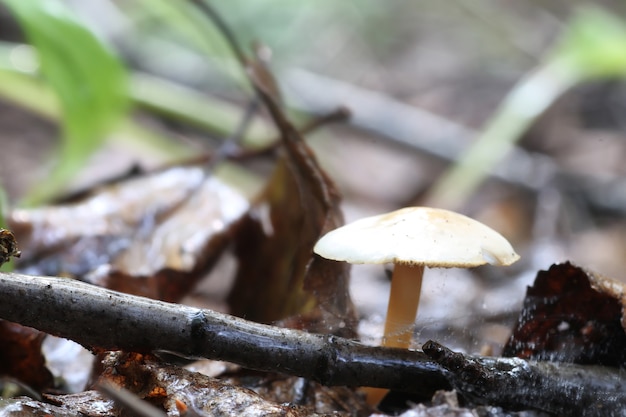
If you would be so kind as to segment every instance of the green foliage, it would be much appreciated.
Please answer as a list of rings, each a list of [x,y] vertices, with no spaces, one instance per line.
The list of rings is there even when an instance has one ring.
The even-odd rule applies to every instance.
[[[428,204],[457,209],[469,198],[490,172],[511,150],[513,146],[541,115],[548,108],[561,96],[575,86],[588,81],[626,76],[626,26],[623,21],[612,16],[600,9],[588,7],[580,10],[563,32],[561,39],[550,54],[513,87],[479,134],[475,142],[462,158],[432,186]]]
[[[397,16],[393,16],[392,8],[382,2],[374,0],[343,1],[329,0],[304,1],[282,0],[251,1],[247,0],[230,0],[226,2],[215,3],[222,15],[228,18],[228,21],[244,46],[259,39],[276,51],[276,58],[280,60],[284,55],[310,54],[312,38],[335,36],[339,39],[349,33],[359,37],[371,47],[383,47],[393,40],[394,32],[390,26]],[[342,25],[336,26],[330,23],[340,21]],[[342,35],[333,32],[338,30],[345,31]]]
[[[100,146],[108,129],[125,111],[132,94],[127,91],[127,77],[122,63],[85,27],[75,19],[60,0],[1,0],[14,12],[29,40],[37,50],[41,74],[57,99],[64,134],[56,171],[27,199],[30,204],[41,202],[58,192],[78,171],[92,152]],[[626,27],[622,20],[598,8],[589,7],[580,10],[567,26],[552,52],[512,89],[479,137],[476,146],[456,168],[457,174],[442,179],[433,193],[449,192],[457,196],[455,204],[463,200],[542,112],[564,92],[573,86],[589,80],[623,76],[626,72]],[[388,45],[382,33],[392,30],[385,25],[394,20],[392,9],[381,3],[368,0],[361,2],[321,0],[315,3],[284,0],[267,0],[260,2],[230,0],[214,3],[245,47],[257,38],[274,48],[278,57],[290,54],[316,55],[309,41],[311,35],[333,38],[332,27],[327,24],[331,19],[342,21],[341,31],[354,32],[368,44]],[[118,4],[134,21],[136,35],[178,41],[219,66],[225,79],[247,89],[245,78],[216,26],[188,0],[135,0]],[[149,88],[140,98],[136,92],[134,99],[154,111],[169,112],[187,123],[200,121],[204,128],[208,124],[204,119],[222,122],[228,117],[215,116],[216,110],[206,110],[194,101],[168,91]],[[6,96],[29,96],[31,108],[50,103],[50,94],[37,94],[37,86],[22,82],[20,92],[16,87],[25,74],[0,73],[0,93]],[[228,132],[238,119],[236,109],[231,119],[222,130]],[[43,111],[56,117],[47,105]]]
[[[2,0],[16,16],[29,41],[36,49],[40,65],[40,72],[59,100],[62,116],[63,141],[53,173],[27,199],[28,204],[38,204],[53,196],[73,177],[86,161],[89,155],[101,145],[107,131],[127,109],[127,79],[124,66],[90,31],[73,16],[63,3],[57,0]]]
[[[397,36],[390,26],[394,20],[393,11],[382,2],[371,0],[348,1],[320,0],[309,2],[286,0],[265,0],[261,1],[231,0],[220,2],[203,0],[212,5],[224,19],[235,35],[243,48],[248,49],[252,43],[259,42],[270,47],[273,52],[272,62],[275,69],[286,63],[300,65],[307,62],[317,62],[317,48],[328,48],[329,39],[335,39],[339,42],[348,36],[360,39],[365,44],[381,53],[387,52],[390,44],[397,40]],[[223,82],[236,83],[236,88],[249,88],[239,66],[232,58],[232,53],[212,21],[199,11],[191,0],[132,0],[118,4],[134,21],[135,29],[152,40],[159,39],[176,43],[179,48],[192,50],[204,56],[209,66],[215,66],[219,76],[225,75]]]
[[[604,78],[624,77],[626,73],[626,26],[623,21],[603,10],[598,8],[587,7],[579,11],[569,25],[563,37],[561,42],[555,50],[552,58],[571,71],[576,72],[580,80]]]
[[[234,82],[237,88],[249,89],[243,70],[233,57],[232,51],[225,41],[223,35],[217,28],[214,23],[189,0],[139,0],[125,3],[121,5],[129,15],[134,17],[137,33],[144,31],[153,38],[160,37],[171,38],[196,51],[216,66],[228,82]]]

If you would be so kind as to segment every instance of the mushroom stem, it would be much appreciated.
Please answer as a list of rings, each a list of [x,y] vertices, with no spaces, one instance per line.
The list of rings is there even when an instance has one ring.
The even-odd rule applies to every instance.
[[[413,326],[417,313],[419,302],[424,269],[424,265],[395,264],[391,282],[391,287],[389,299],[382,346],[402,348],[406,349],[410,346],[413,332]],[[364,389],[367,396],[367,404],[374,406],[378,405],[387,393],[386,389],[368,387]]]
[[[388,347],[408,348],[411,342],[414,324],[420,299],[420,294],[424,269],[424,265],[395,264],[391,282],[391,287],[382,345]]]

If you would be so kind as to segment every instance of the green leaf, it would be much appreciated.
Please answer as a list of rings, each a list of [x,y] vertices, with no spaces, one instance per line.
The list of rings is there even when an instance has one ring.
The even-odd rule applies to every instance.
[[[591,7],[586,7],[579,10],[569,24],[559,45],[554,52],[554,59],[559,60],[561,65],[578,74],[581,81],[595,79],[622,77],[626,76],[626,26],[622,20],[599,8]]]
[[[40,203],[53,196],[77,173],[92,152],[100,147],[108,130],[126,111],[128,97],[126,71],[119,59],[87,28],[74,17],[62,2],[56,0],[2,0],[16,16],[29,41],[36,49],[40,64],[40,72],[58,98],[62,116],[63,139],[56,166],[51,175],[27,199],[30,204]]]

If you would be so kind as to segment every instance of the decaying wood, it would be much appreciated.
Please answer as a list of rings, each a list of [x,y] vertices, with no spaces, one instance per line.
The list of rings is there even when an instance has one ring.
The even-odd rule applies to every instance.
[[[164,350],[187,356],[226,360],[254,369],[302,376],[328,385],[373,386],[423,394],[438,389],[454,387],[463,395],[476,402],[515,408],[533,408],[565,414],[590,416],[609,415],[626,408],[625,372],[614,368],[533,362],[508,358],[486,358],[456,354],[433,342],[424,346],[425,352],[365,346],[357,342],[330,335],[322,335],[258,324],[220,313],[123,294],[68,279],[2,273],[0,277],[0,317],[56,335],[74,340],[88,347],[144,352]]]

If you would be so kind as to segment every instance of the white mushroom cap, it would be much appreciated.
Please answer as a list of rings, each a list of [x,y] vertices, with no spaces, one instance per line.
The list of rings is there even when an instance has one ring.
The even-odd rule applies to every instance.
[[[463,215],[446,210],[424,207],[409,207],[386,214],[365,218],[331,231],[321,238],[314,247],[314,252],[325,258],[357,264],[364,263],[378,264],[387,263],[396,263],[422,265],[432,267],[473,267],[488,263],[498,265],[510,265],[519,259],[511,245],[504,237],[484,224]]]

